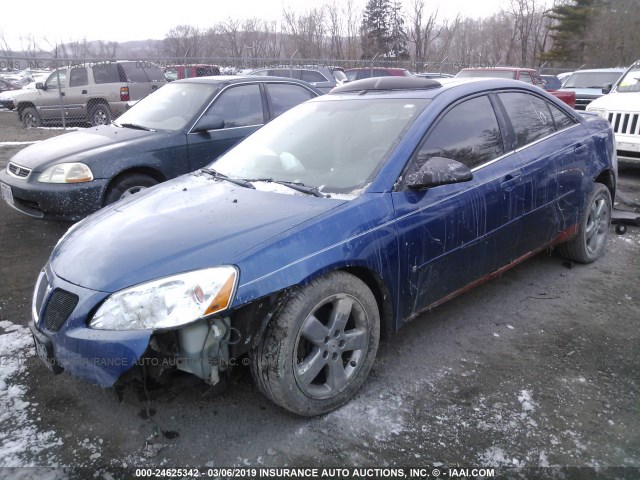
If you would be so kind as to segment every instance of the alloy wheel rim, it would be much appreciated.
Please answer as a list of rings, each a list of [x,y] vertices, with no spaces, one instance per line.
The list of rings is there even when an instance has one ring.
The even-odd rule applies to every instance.
[[[318,399],[330,398],[345,390],[361,368],[367,352],[370,338],[366,312],[362,304],[354,297],[340,292],[321,301],[304,320],[295,343],[294,374],[298,386],[307,396]]]

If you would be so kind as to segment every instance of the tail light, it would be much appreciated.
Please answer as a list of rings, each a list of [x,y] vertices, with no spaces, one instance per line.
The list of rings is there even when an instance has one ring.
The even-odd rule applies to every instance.
[[[125,86],[124,86],[120,88],[120,100],[123,101],[128,101],[130,100],[129,91],[129,87]]]

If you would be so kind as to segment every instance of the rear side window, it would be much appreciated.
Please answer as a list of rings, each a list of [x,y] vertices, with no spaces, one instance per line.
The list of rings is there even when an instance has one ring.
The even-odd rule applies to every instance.
[[[511,92],[507,93],[500,93],[499,97],[503,104],[511,121],[516,137],[516,148],[526,145],[555,132],[555,126],[547,102],[541,98],[527,93],[519,92]]]
[[[311,92],[302,86],[287,84],[265,84],[267,95],[271,109],[272,117],[278,116],[296,105],[314,97]]]
[[[241,85],[243,86],[233,87],[226,90],[221,93],[207,113],[207,115],[213,115],[221,118],[224,122],[224,128],[242,127],[247,126],[260,125],[264,123],[264,117],[260,89],[258,85]]]
[[[146,67],[143,69],[147,76],[148,80],[152,81],[153,82],[162,81],[162,82],[166,81],[164,74],[160,68],[151,66],[152,67]]]
[[[83,67],[73,68],[70,70],[69,83],[69,87],[73,87],[84,86],[88,85],[88,76],[87,69]]]
[[[319,72],[311,70],[302,70],[301,73],[300,79],[307,82],[325,82],[329,80],[325,77]]]
[[[95,84],[119,83],[123,81],[120,76],[118,68],[118,64],[112,63],[106,63],[102,64],[99,64],[92,67],[92,71]]]
[[[532,85],[533,81],[529,72],[520,72],[519,75],[519,80],[523,81]]]
[[[269,70],[269,75],[271,76],[275,76],[291,78],[297,78],[296,74],[297,72],[291,69],[272,69],[274,70]]]
[[[119,64],[123,71],[127,82],[132,83],[145,83],[150,81],[144,69],[140,65],[133,62],[125,63]]]
[[[418,152],[411,170],[417,170],[425,162],[432,157],[437,156],[456,160],[471,168],[479,166],[504,154],[503,140],[492,104],[487,96],[481,96],[463,102],[455,106],[444,115],[429,135],[425,142]]]

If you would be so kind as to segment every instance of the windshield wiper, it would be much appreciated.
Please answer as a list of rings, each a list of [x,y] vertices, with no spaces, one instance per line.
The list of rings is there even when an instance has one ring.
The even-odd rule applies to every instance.
[[[130,123],[124,123],[120,124],[115,124],[121,127],[135,129],[147,131],[155,131],[155,130],[138,124]]]
[[[229,182],[246,188],[255,189],[255,187],[250,181],[242,179],[229,177],[213,169],[208,168],[204,168],[200,171],[211,175],[215,178],[225,180]]]
[[[315,196],[315,197],[328,198],[331,196],[320,192],[317,187],[313,186],[308,186],[300,182],[292,182],[288,181],[276,180],[269,178],[264,179],[257,179],[252,181],[257,181],[275,183],[286,186],[292,189],[297,191]]]

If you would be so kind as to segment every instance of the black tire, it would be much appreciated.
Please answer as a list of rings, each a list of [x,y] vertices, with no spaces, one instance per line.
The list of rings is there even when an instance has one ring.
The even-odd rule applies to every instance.
[[[363,384],[374,362],[379,342],[380,326],[380,315],[374,295],[364,282],[347,272],[332,272],[317,279],[297,291],[289,298],[279,314],[269,324],[257,347],[250,351],[252,376],[260,390],[275,403],[292,412],[304,416],[314,416],[333,410],[353,397]]]
[[[137,173],[133,173],[122,177],[110,186],[104,200],[104,206],[108,205],[128,196],[137,193],[142,190],[157,184],[157,180],[147,175]]]
[[[28,107],[23,110],[21,115],[23,124],[25,128],[34,128],[41,127],[43,123],[41,118],[39,114],[35,108],[31,107]]]
[[[88,113],[89,121],[93,127],[94,126],[107,125],[111,123],[112,115],[110,109],[108,105],[104,103],[96,103],[90,107]]]
[[[581,263],[591,263],[600,257],[604,250],[607,235],[611,221],[612,209],[611,195],[607,187],[603,184],[595,183],[586,203],[578,227],[578,235],[572,240],[559,246],[559,252],[565,257],[573,261]]]

